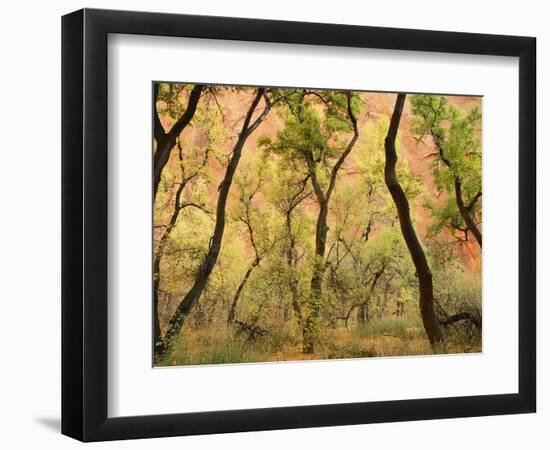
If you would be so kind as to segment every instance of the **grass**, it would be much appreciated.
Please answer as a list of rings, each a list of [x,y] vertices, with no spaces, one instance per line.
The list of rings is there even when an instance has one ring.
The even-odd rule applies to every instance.
[[[267,336],[251,341],[242,336],[235,336],[232,329],[224,326],[198,330],[185,329],[171,354],[160,366],[242,363],[276,361],[307,360],[380,357],[391,356],[425,355],[434,353],[427,340],[420,319],[415,317],[403,317],[375,320],[349,329],[342,327],[324,330],[319,337],[315,353],[308,355],[302,354],[301,337],[296,328],[288,324],[271,331]],[[437,353],[461,353],[482,351],[480,338],[472,338],[454,330],[453,333],[447,333],[447,340],[444,347]]]
[[[354,333],[363,338],[371,338],[383,336],[395,337],[405,340],[417,338],[421,335],[423,336],[424,331],[420,319],[413,317],[403,317],[401,318],[388,318],[371,321],[359,326],[354,329]]]
[[[162,365],[186,365],[239,363],[261,361],[263,352],[259,350],[258,345],[254,345],[244,339],[233,336],[230,329],[223,328],[219,330],[203,330],[197,331],[185,330],[175,345],[175,349],[172,353]]]

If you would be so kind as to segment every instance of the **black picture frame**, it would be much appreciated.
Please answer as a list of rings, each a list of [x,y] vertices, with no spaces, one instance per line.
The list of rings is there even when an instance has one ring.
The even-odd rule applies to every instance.
[[[342,425],[536,412],[536,404],[536,38],[528,37],[447,32],[233,18],[84,9],[62,17],[62,433],[83,441],[92,441]],[[452,53],[519,57],[519,293],[519,384],[517,393],[473,396],[271,408],[109,418],[107,414],[108,385],[107,374],[107,256],[108,252],[107,205],[107,37],[110,33],[201,38]]]

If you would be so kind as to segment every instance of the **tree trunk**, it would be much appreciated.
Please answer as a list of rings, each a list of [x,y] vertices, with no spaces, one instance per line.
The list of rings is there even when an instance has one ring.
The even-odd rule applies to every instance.
[[[287,251],[287,264],[289,272],[289,287],[291,294],[291,304],[299,324],[302,320],[302,316],[301,307],[298,298],[298,279],[295,272],[294,256],[295,250],[295,239],[292,230],[292,223],[291,216],[294,206],[286,212],[286,225],[289,242],[289,245]]]
[[[359,306],[357,315],[357,319],[360,324],[364,324],[369,321],[368,309],[368,305],[367,300],[364,300]]]
[[[324,270],[324,258],[326,246],[326,239],[328,231],[327,219],[328,209],[328,201],[321,200],[316,229],[315,258],[312,277],[310,285],[311,292],[310,293],[309,311],[303,323],[303,353],[310,354],[314,352],[314,343],[317,321],[321,311],[322,282]]]
[[[416,234],[411,218],[408,200],[397,178],[396,171],[397,156],[395,144],[400,121],[405,101],[406,94],[398,94],[394,110],[391,119],[388,133],[385,139],[385,181],[397,209],[401,230],[415,266],[419,285],[420,297],[419,301],[421,314],[425,330],[432,348],[442,341],[442,335],[434,309],[433,287],[432,274],[424,252]]]
[[[301,306],[299,298],[299,281],[296,275],[295,267],[297,263],[296,252],[296,239],[293,233],[292,224],[292,213],[309,195],[306,191],[307,182],[311,176],[307,175],[301,182],[298,189],[291,198],[286,208],[282,208],[285,215],[285,224],[288,241],[288,245],[286,249],[286,257],[289,274],[288,282],[291,296],[291,305],[300,327],[302,323],[302,315]],[[284,317],[286,323],[290,318],[288,305],[285,302]]]
[[[461,183],[458,177],[454,177],[454,181],[455,195],[457,206],[462,217],[468,229],[471,231],[479,245],[482,249],[482,236],[480,231],[467,208],[464,203],[462,196],[462,190]]]
[[[480,332],[482,325],[480,318],[468,312],[461,312],[463,313],[458,313],[448,317],[440,322],[440,324],[446,327],[455,323],[459,321],[466,320],[470,321]]]
[[[157,143],[157,146],[154,157],[153,182],[153,201],[156,201],[156,196],[160,182],[162,172],[168,161],[172,148],[176,145],[176,140],[171,140],[168,135],[163,136],[163,137],[156,139]]]
[[[396,309],[395,314],[397,318],[402,317],[404,314],[404,302],[397,300],[396,303]]]
[[[159,297],[158,299],[160,280],[160,258],[155,257],[154,262],[153,273],[153,303],[154,309],[153,313],[154,319],[153,351],[154,357],[155,362],[158,361],[159,355],[162,355],[164,351],[164,343],[161,332],[160,323],[159,313],[158,309]]]
[[[378,282],[380,278],[383,274],[386,268],[386,263],[374,274],[371,284],[369,292],[365,299],[361,303],[359,306],[358,314],[357,318],[360,324],[364,324],[370,320],[369,310],[370,302],[376,288]]]
[[[230,324],[235,322],[237,305],[241,294],[250,276],[254,269],[258,266],[260,262],[260,258],[255,258],[251,265],[248,268],[246,272],[237,289],[232,302],[228,316],[227,323]]]
[[[167,352],[171,351],[175,338],[179,335],[185,320],[201,296],[210,275],[216,263],[220,252],[225,225],[225,208],[231,184],[241,156],[242,150],[247,139],[263,120],[271,108],[271,103],[266,102],[265,108],[254,122],[250,124],[254,112],[265,93],[265,88],[259,88],[249,108],[240,133],[233,149],[231,158],[225,172],[224,178],[219,186],[219,194],[216,211],[216,223],[207,254],[203,262],[198,269],[193,286],[181,301],[171,318],[164,339],[164,350],[160,356],[164,356]]]
[[[450,161],[446,156],[442,139],[432,131],[432,137],[440,154],[440,158],[453,174],[455,197],[456,204],[460,214],[465,223],[468,230],[471,231],[479,245],[482,249],[482,235],[474,220],[473,219],[468,207],[464,203],[462,192],[462,184],[460,179],[454,172]]]
[[[169,132],[165,132],[160,120],[157,110],[156,104],[158,97],[159,84],[155,82],[154,89],[154,136],[157,143],[157,148],[154,155],[153,192],[154,194],[153,201],[155,200],[162,172],[169,159],[171,151],[175,145],[178,137],[191,121],[196,111],[199,99],[204,88],[204,85],[195,85],[192,90],[189,97],[187,107],[185,111],[172,127]]]
[[[176,225],[180,213],[182,208],[181,201],[181,197],[184,189],[190,178],[186,179],[184,177],[182,157],[180,152],[180,162],[182,170],[182,180],[176,192],[173,211],[169,222],[160,240],[154,256],[153,267],[153,286],[154,342],[154,356],[155,362],[164,353],[165,347],[161,332],[158,307],[160,282],[161,276],[160,265],[169,238]]]
[[[309,172],[319,207],[319,212],[316,225],[315,248],[315,258],[310,293],[309,309],[308,313],[303,321],[303,353],[310,354],[314,352],[314,343],[316,332],[317,322],[321,312],[322,306],[322,284],[325,267],[325,263],[324,259],[328,229],[327,221],[329,201],[334,190],[338,173],[341,167],[357,141],[359,136],[359,132],[356,119],[352,110],[351,101],[351,93],[348,92],[347,101],[347,113],[353,129],[353,136],[344,150],[332,168],[328,187],[325,194],[317,178],[314,159],[312,153],[306,154]]]

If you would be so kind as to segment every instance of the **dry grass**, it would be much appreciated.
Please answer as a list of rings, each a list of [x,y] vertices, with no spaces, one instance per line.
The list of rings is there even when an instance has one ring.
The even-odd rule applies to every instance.
[[[342,327],[324,330],[318,340],[315,354],[302,354],[301,337],[294,327],[287,325],[271,332],[267,336],[251,341],[235,335],[232,329],[225,327],[214,327],[198,330],[185,329],[177,343],[173,352],[161,365],[166,366],[242,363],[275,361],[314,360],[421,355],[428,355],[434,352],[425,336],[420,320],[415,318],[394,318],[375,321],[349,329]],[[481,341],[479,336],[467,335],[455,327],[452,333],[448,332],[444,348],[439,349],[436,353],[468,353],[481,351]]]

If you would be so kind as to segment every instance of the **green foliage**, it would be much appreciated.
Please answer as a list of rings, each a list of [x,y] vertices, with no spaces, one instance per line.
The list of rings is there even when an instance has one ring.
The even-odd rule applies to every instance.
[[[347,105],[348,99],[346,93],[330,91],[313,91],[301,90],[286,96],[285,107],[279,109],[279,114],[284,122],[284,127],[277,132],[276,139],[266,136],[259,137],[258,146],[264,150],[267,155],[272,154],[287,161],[302,162],[306,167],[302,171],[313,171],[322,185],[326,188],[334,162],[341,154],[349,141],[349,132],[353,129]],[[361,102],[356,94],[351,94],[351,109],[354,114],[359,114],[361,107]]]
[[[313,155],[314,160],[318,160],[327,153],[330,153],[331,149],[328,144],[328,136],[322,131],[327,130],[327,121],[323,123],[321,115],[312,107],[303,107],[299,117],[287,111],[282,113],[285,120],[285,128],[277,133],[277,140],[273,141],[269,138],[264,137],[259,139],[259,145],[264,146],[267,151],[270,151],[277,155],[286,155],[292,158],[297,157],[304,160],[309,152]]]
[[[474,273],[467,270],[455,261],[454,263],[448,263],[443,266],[436,267],[434,277],[435,281],[434,286],[435,296],[446,313],[450,315],[466,311],[481,316],[482,295],[481,282],[482,282],[480,274]]]
[[[157,98],[158,102],[157,107],[159,114],[164,115],[168,115],[171,119],[176,120],[185,112],[185,102],[181,100],[188,95],[193,86],[191,85],[175,83],[159,83],[158,97]]]
[[[465,241],[467,233],[467,231],[462,218],[457,208],[455,199],[453,197],[449,197],[445,200],[437,202],[430,198],[425,199],[424,206],[432,212],[433,221],[429,228],[429,236],[435,237],[444,231],[448,231],[455,240],[460,241]]]
[[[386,116],[376,120],[368,121],[362,128],[362,132],[365,138],[363,143],[358,149],[359,156],[357,165],[363,183],[359,195],[366,199],[363,206],[369,216],[374,222],[390,218],[390,225],[396,218],[395,205],[386,187],[384,177],[385,155],[384,142],[389,126],[389,120]],[[410,173],[406,158],[399,157],[396,172],[401,185],[410,202],[414,201],[423,191],[422,184],[419,178]],[[400,145],[398,137],[396,144],[398,154]]]
[[[436,156],[432,165],[432,170],[435,184],[439,191],[444,191],[452,201],[439,205],[431,199],[427,200],[426,205],[431,211],[435,220],[431,229],[432,233],[437,233],[447,228],[455,237],[462,236],[467,228],[461,216],[451,207],[451,203],[455,203],[455,180],[460,180],[463,198],[476,223],[482,222],[481,194],[482,190],[481,143],[478,137],[478,130],[481,119],[481,112],[478,106],[464,112],[444,97],[431,95],[416,95],[411,97],[411,103],[415,117],[411,130],[417,137],[419,141],[427,137],[431,138],[436,148]]]

